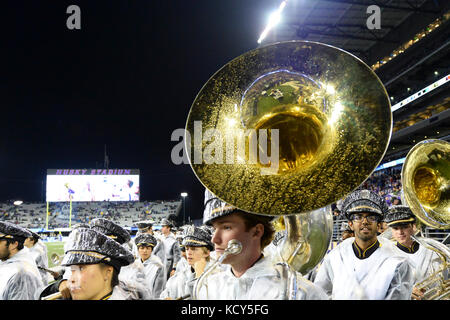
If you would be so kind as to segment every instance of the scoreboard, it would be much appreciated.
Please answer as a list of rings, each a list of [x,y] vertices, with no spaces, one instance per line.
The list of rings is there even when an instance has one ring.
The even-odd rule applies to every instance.
[[[46,202],[53,202],[84,201],[139,201],[140,190],[139,187],[139,180],[140,174],[138,169],[48,169],[46,177]]]

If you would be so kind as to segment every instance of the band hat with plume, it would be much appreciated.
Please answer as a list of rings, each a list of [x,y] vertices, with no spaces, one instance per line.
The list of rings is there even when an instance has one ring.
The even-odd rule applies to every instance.
[[[155,247],[157,243],[157,241],[155,237],[149,234],[144,233],[140,233],[142,234],[137,235],[134,240],[136,245],[139,247],[140,246],[148,246]]]
[[[375,193],[369,190],[356,190],[346,197],[342,203],[342,210],[345,214],[346,218],[350,220],[352,215],[356,213],[372,213],[377,215],[383,218],[387,214],[388,208],[387,204],[382,197]]]
[[[205,247],[209,249],[210,251],[214,250],[214,246],[212,242],[211,241],[211,234],[207,231],[201,228],[193,226],[188,226],[184,231],[184,235],[182,244],[184,245],[182,246],[199,247]]]
[[[99,232],[98,231],[86,228],[78,228],[69,234],[69,240],[70,246],[67,248],[61,265],[66,266],[84,264],[93,264],[104,263],[112,266],[119,271],[122,266],[128,265],[134,262],[134,257],[131,252],[116,241]]]
[[[387,224],[389,227],[399,225],[410,223],[413,223],[417,220],[409,207],[404,205],[394,205],[389,208],[388,213],[385,218],[384,220]]]
[[[205,189],[204,209],[203,214],[203,224],[207,225],[211,225],[213,220],[223,216],[229,215],[239,209],[223,201],[218,198],[212,193],[207,189]]]
[[[107,219],[101,218],[96,218],[91,221],[91,229],[100,232],[122,244],[130,241],[131,237],[130,233],[128,231],[117,224]]]
[[[9,238],[13,239],[14,238],[19,239],[24,241],[27,238],[32,237],[32,233],[26,229],[20,226],[4,221],[0,221],[0,238]]]

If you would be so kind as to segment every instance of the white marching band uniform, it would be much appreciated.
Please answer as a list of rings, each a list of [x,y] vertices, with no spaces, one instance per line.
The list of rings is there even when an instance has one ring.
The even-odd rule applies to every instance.
[[[163,291],[160,296],[162,300],[168,298],[175,299],[188,296],[190,297],[187,299],[191,299],[193,295],[193,288],[197,279],[194,272],[188,263],[187,266],[177,269],[173,276],[169,278]],[[214,259],[210,259],[210,261],[206,263],[205,270],[206,270],[214,263]]]
[[[380,245],[368,258],[362,259],[357,258],[353,250],[352,245],[355,240],[354,238],[349,238],[340,243],[338,246],[326,255],[316,275],[314,283],[323,288],[332,300],[406,300],[410,300],[413,284],[413,279],[414,275],[413,268],[407,259],[399,255],[397,251],[391,243],[380,236],[378,239]]]
[[[223,265],[223,269],[219,272],[214,272],[205,278],[203,283],[199,289],[198,300],[272,300],[287,299],[286,295],[287,289],[287,281],[282,275],[283,271],[272,263],[274,262],[269,258],[263,257],[250,268],[239,278],[235,277],[231,269],[231,265]],[[296,300],[328,300],[327,296],[323,290],[304,278],[297,271],[297,289]]]
[[[165,250],[165,260],[163,260],[165,267],[167,278],[169,278],[169,274],[172,269],[172,268],[176,268],[177,262],[180,260],[181,256],[181,251],[179,245],[179,243],[176,238],[174,234],[172,232],[167,235],[168,236],[161,235],[161,243],[162,243]]]
[[[25,247],[13,256],[7,260],[0,263],[0,300],[37,300],[40,293],[44,285],[40,274],[33,257],[30,253],[28,248]]]
[[[412,253],[408,253],[398,248],[397,247],[398,254],[410,260],[410,262],[413,266],[414,270],[414,284],[422,281],[430,275],[440,268],[442,263],[437,253],[421,244],[419,244],[419,248],[416,252]],[[431,239],[427,238],[427,241],[438,241]]]
[[[143,265],[147,286],[150,289],[153,299],[158,299],[161,293],[164,289],[166,285],[166,280],[165,269],[163,264],[161,260],[158,256],[152,254],[146,261],[142,262],[140,258],[136,260]]]
[[[39,266],[48,269],[48,259],[46,247],[44,243],[40,240],[39,240],[33,247],[29,248],[29,252],[33,257],[37,266]],[[45,287],[48,283],[50,274],[46,271],[38,268],[38,270],[41,276],[44,285]]]

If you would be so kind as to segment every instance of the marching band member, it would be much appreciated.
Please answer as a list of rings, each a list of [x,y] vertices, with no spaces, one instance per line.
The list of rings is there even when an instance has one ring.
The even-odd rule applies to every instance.
[[[40,267],[48,269],[48,258],[47,253],[42,246],[38,244],[40,237],[38,234],[28,229],[27,229],[32,235],[24,240],[24,246],[28,248],[30,253],[33,257],[40,273],[44,286],[47,286],[48,282],[48,278],[49,276],[48,272],[44,270],[39,268]]]
[[[157,237],[156,238],[153,231],[152,227],[155,221],[151,220],[144,220],[135,223],[138,229],[136,236],[140,234],[149,234],[153,236],[157,239],[157,244],[153,249],[152,254],[158,256],[164,264],[166,253],[165,247],[163,241]],[[140,257],[139,256],[138,250],[136,245],[134,241],[131,241],[133,249],[132,251],[136,258]]]
[[[165,260],[163,260],[166,270],[167,276],[167,280],[175,272],[176,266],[181,257],[180,247],[177,241],[175,235],[171,231],[173,224],[167,219],[162,219],[161,223],[162,229],[161,227],[162,237],[161,239],[164,244],[165,250]]]
[[[134,292],[120,283],[119,276],[121,268],[132,263],[134,260],[132,253],[121,245],[116,241],[97,231],[85,228],[78,228],[71,232],[69,241],[70,245],[65,254],[62,265],[71,267],[71,274],[68,286],[73,300],[128,300],[139,299]]]
[[[385,221],[392,230],[392,234],[401,255],[411,260],[414,267],[415,275],[415,283],[422,281],[439,268],[441,264],[441,261],[438,254],[415,241],[412,237],[416,231],[416,219],[411,210],[408,206],[400,205],[389,207],[389,211],[385,219]],[[414,287],[412,294],[412,299],[416,300],[420,300],[424,293],[415,288]]]
[[[42,279],[35,262],[28,248],[24,247],[24,243],[25,239],[31,236],[31,233],[26,229],[8,222],[0,221],[0,300],[36,300],[43,285]]]
[[[373,300],[409,300],[412,292],[413,269],[407,259],[397,254],[393,245],[376,237],[379,225],[388,208],[382,197],[368,190],[357,190],[350,194],[342,203],[342,210],[349,221],[349,225],[354,232],[354,236],[343,241],[335,248],[326,255],[319,269],[314,282],[325,290],[332,300],[366,299]]]
[[[161,260],[158,256],[152,254],[153,248],[157,245],[157,241],[155,237],[151,235],[146,233],[147,234],[139,234],[135,239],[135,243],[138,249],[139,254],[140,258],[136,259],[136,263],[140,263],[144,268],[146,286],[149,290],[153,298],[159,298],[160,295],[166,284],[165,269],[163,264]]]
[[[300,273],[294,271],[297,290],[295,296],[288,295],[288,283],[284,267],[275,264],[273,260],[264,256],[263,249],[272,241],[274,230],[271,223],[272,217],[246,213],[230,205],[223,202],[206,190],[205,199],[204,223],[213,227],[214,231],[212,241],[219,258],[227,247],[229,241],[233,239],[240,241],[242,248],[240,253],[227,256],[223,261],[223,268],[220,268],[201,279],[199,283],[197,299],[202,300],[250,300],[254,299],[265,300],[289,299],[304,300],[315,300],[328,299],[323,290],[304,278]]]
[[[210,253],[214,248],[211,240],[211,236],[207,231],[197,227],[192,226],[188,226],[185,230],[182,245],[185,249],[186,253],[186,259],[188,264],[187,268],[178,269],[172,277],[170,277],[167,283],[166,288],[161,294],[161,298],[166,299],[175,299],[183,297],[191,297],[194,284],[195,281],[211,263]]]

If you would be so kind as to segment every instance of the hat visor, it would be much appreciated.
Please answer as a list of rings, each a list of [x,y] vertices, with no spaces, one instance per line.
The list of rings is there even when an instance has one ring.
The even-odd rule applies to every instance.
[[[205,219],[204,220],[204,224],[208,226],[212,226],[212,223],[215,219],[229,215],[239,210],[238,208],[231,206],[226,206],[218,208],[217,208],[213,210],[212,211],[210,215]]]
[[[136,244],[137,247],[141,246],[150,247],[155,247],[155,244],[146,242],[141,242]]]
[[[187,246],[194,247],[205,247],[211,251],[212,251],[214,247],[212,244],[202,240],[199,240],[195,238],[185,238],[183,241],[182,245],[185,247]]]
[[[408,223],[414,223],[415,221],[415,219],[414,218],[410,218],[408,219],[399,220],[388,222],[387,221],[387,225],[390,227],[403,226],[410,224]]]
[[[61,264],[63,266],[67,266],[81,264],[96,264],[102,262],[107,262],[111,260],[111,259],[104,255],[96,252],[90,251],[70,251],[65,254],[65,255]]]
[[[381,211],[379,209],[371,207],[365,206],[361,206],[363,207],[357,207],[347,210],[346,215],[349,220],[352,214],[361,213],[366,213],[375,214],[380,216],[383,217],[383,215]]]

